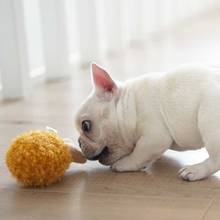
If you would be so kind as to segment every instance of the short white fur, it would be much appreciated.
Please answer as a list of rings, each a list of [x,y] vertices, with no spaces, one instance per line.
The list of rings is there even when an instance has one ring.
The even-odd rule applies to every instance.
[[[96,92],[93,92],[89,99],[82,105],[76,116],[76,124],[82,139],[86,139],[81,129],[81,116],[85,114],[89,117],[96,118],[94,123],[97,123],[97,127],[106,127],[101,133],[98,128],[88,139],[93,141],[89,144],[84,141],[85,149],[90,148],[89,152],[97,152],[97,147],[103,148],[102,144],[109,144],[112,154],[107,161],[103,160],[103,164],[111,165],[112,169],[119,172],[128,171],[137,171],[150,164],[159,158],[169,148],[180,151],[197,149],[205,147],[210,157],[199,164],[184,167],[179,171],[179,175],[185,180],[192,181],[203,179],[214,173],[220,169],[220,68],[198,64],[188,64],[164,73],[154,73],[145,75],[125,82],[122,86],[118,85],[110,78],[117,86],[117,93],[115,89],[111,100],[106,100],[99,97],[106,96],[104,88],[102,91],[102,83],[94,86],[98,89],[98,99]],[[108,109],[110,116],[104,119],[97,117],[97,105],[102,109]],[[98,74],[108,74],[101,67]],[[96,65],[94,71],[100,68]],[[109,134],[110,139],[106,138]],[[90,150],[96,147],[94,151]]]

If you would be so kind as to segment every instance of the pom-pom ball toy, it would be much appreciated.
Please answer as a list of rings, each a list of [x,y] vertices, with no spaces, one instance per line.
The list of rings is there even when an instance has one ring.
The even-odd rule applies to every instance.
[[[81,163],[85,163],[86,160],[79,150],[77,150],[65,142],[57,133],[50,129],[51,130],[37,130],[31,131],[21,134],[14,139],[11,144],[7,152],[6,157],[6,163],[10,171],[15,178],[25,186],[30,186],[34,187],[47,186],[58,181],[64,174],[65,171],[69,166],[71,162]]]

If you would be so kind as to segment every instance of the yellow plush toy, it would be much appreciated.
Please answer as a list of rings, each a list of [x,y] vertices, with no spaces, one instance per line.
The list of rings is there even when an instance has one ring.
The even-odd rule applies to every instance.
[[[86,160],[79,150],[77,150],[64,142],[64,140],[58,136],[56,132],[49,130],[34,130],[20,135],[15,138],[12,142],[7,152],[6,157],[6,163],[10,171],[15,178],[25,186],[47,186],[59,180],[63,175],[65,171],[69,166],[71,162],[84,163],[86,162]]]

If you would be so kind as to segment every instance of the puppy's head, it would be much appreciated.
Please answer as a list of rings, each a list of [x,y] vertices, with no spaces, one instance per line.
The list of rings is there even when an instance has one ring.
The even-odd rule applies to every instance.
[[[93,91],[86,100],[81,106],[77,113],[76,118],[76,127],[80,135],[79,140],[79,144],[84,154],[88,159],[93,160],[99,160],[99,162],[106,165],[110,165],[131,151],[125,145],[121,134],[118,115],[117,104],[120,98],[120,89],[118,85],[114,82],[110,76],[104,69],[100,67],[95,64],[92,64],[92,76],[94,87]]]

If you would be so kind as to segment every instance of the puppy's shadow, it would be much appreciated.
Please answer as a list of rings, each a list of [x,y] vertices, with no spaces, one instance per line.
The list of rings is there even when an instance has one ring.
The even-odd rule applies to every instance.
[[[45,188],[41,188],[40,190],[45,191],[68,192],[80,193],[81,191],[86,192],[96,192],[100,191],[100,187],[104,192],[109,186],[110,182],[113,187],[116,192],[116,188],[120,189],[123,191],[125,187],[132,189],[132,184],[140,187],[143,182],[148,184],[152,184],[152,182],[161,180],[165,181],[171,179],[175,182],[183,181],[178,177],[178,171],[187,163],[183,163],[184,158],[185,157],[181,158],[181,152],[176,158],[176,153],[170,154],[165,154],[150,167],[141,172],[121,172],[123,173],[113,172],[109,167],[101,165],[97,162],[88,162],[82,165],[74,164],[67,171],[62,179],[58,182],[50,186]],[[218,174],[207,179],[208,181],[215,182],[218,186],[220,183],[219,178],[220,174]]]
[[[112,183],[124,183],[129,179],[130,182],[136,181],[138,177],[139,181],[149,181],[153,178],[157,178],[157,175],[160,179],[162,175],[163,176],[177,176],[177,172],[182,167],[179,161],[166,155],[165,154],[162,158],[157,161],[148,169],[141,172],[120,172],[122,173],[111,171],[110,167],[106,167],[101,165],[97,163],[90,167],[88,164],[85,168],[81,169],[74,168],[69,170],[64,177],[60,183],[56,184],[56,187],[65,188],[72,188],[72,189],[81,185],[87,186],[91,184],[96,188],[95,185],[102,185]]]
[[[151,174],[155,177],[157,175],[165,175],[173,173],[173,175],[176,175],[178,171],[181,167],[181,165],[178,160],[176,160],[166,155],[164,155],[157,161],[148,169],[143,171],[146,171],[144,172],[115,172],[110,169],[110,167],[104,166],[97,163],[93,164],[95,162],[89,162],[90,164],[89,164],[85,167],[81,166],[82,169],[78,169],[78,167],[74,167],[68,171],[62,179],[63,180],[55,185],[62,187],[66,187],[83,184],[86,182],[90,182],[90,181],[94,183],[104,182],[119,181],[123,178],[128,177],[130,179],[134,178],[138,176],[140,177],[144,176],[146,178],[150,178]]]
[[[152,172],[158,172],[162,171],[171,172],[178,172],[178,171],[182,166],[180,161],[179,160],[172,157],[168,155],[164,155],[159,159],[152,165],[150,169],[151,169]]]

